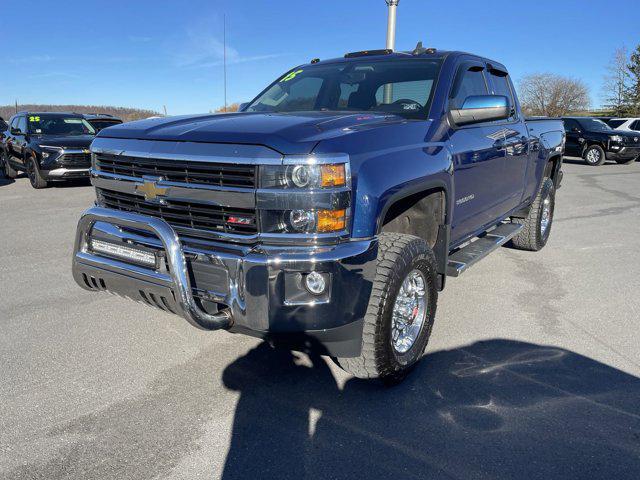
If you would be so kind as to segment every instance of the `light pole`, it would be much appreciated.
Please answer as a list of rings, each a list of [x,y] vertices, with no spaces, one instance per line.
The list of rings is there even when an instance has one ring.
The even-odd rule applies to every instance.
[[[387,29],[386,48],[392,50],[396,49],[395,48],[396,17],[397,9],[400,0],[385,0],[388,7],[388,22]]]
[[[386,49],[395,50],[396,17],[397,9],[400,0],[385,0],[388,7],[388,21],[387,28]],[[392,84],[388,84],[384,86],[383,101],[386,105],[392,103],[393,93]]]

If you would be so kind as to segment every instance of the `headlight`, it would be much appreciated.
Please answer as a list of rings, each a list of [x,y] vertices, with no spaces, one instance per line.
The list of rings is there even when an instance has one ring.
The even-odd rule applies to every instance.
[[[288,188],[311,189],[342,187],[346,186],[349,177],[348,164],[344,163],[337,163],[333,164],[309,164],[287,165],[266,165],[260,167],[260,188]]]
[[[329,156],[321,155],[286,157],[282,165],[259,165],[259,178],[257,196],[257,204],[260,214],[261,233],[269,234],[325,234],[343,232],[348,228],[351,205],[351,183],[349,159],[346,155]]]
[[[60,155],[63,150],[61,147],[43,145],[39,145],[40,148],[42,153],[41,154],[43,160],[46,160],[51,157],[56,157]]]
[[[614,135],[610,137],[610,141],[620,143],[624,142],[622,136],[618,135]]]

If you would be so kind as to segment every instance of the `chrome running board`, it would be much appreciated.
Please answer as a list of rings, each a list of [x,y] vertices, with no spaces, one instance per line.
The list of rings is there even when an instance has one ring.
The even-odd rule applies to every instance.
[[[481,237],[470,243],[449,256],[447,268],[447,276],[457,277],[467,269],[507,242],[523,229],[523,225],[512,223],[505,223],[498,226]]]

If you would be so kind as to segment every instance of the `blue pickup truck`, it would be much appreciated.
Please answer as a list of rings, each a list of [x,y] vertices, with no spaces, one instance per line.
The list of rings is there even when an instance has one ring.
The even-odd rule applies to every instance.
[[[349,53],[342,58],[306,63],[284,74],[236,113],[151,119],[103,129],[92,143],[92,181],[97,193],[96,204],[79,219],[73,259],[73,274],[77,283],[86,290],[113,292],[178,315],[201,329],[220,329],[256,336],[293,349],[314,349],[331,356],[343,368],[357,377],[399,381],[422,356],[433,326],[437,299],[448,275],[454,277],[503,244],[535,252],[544,247],[550,234],[556,191],[560,183],[565,136],[562,120],[525,120],[506,68],[498,62],[467,53],[418,48],[411,52],[373,51]]]

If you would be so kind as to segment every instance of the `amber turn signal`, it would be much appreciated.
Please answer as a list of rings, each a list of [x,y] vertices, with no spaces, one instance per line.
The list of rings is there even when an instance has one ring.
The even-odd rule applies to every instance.
[[[346,182],[346,177],[345,164],[328,164],[320,166],[321,174],[321,187],[336,187],[345,186]]]
[[[347,217],[345,208],[341,210],[317,210],[317,232],[333,232],[343,230],[346,228]]]

